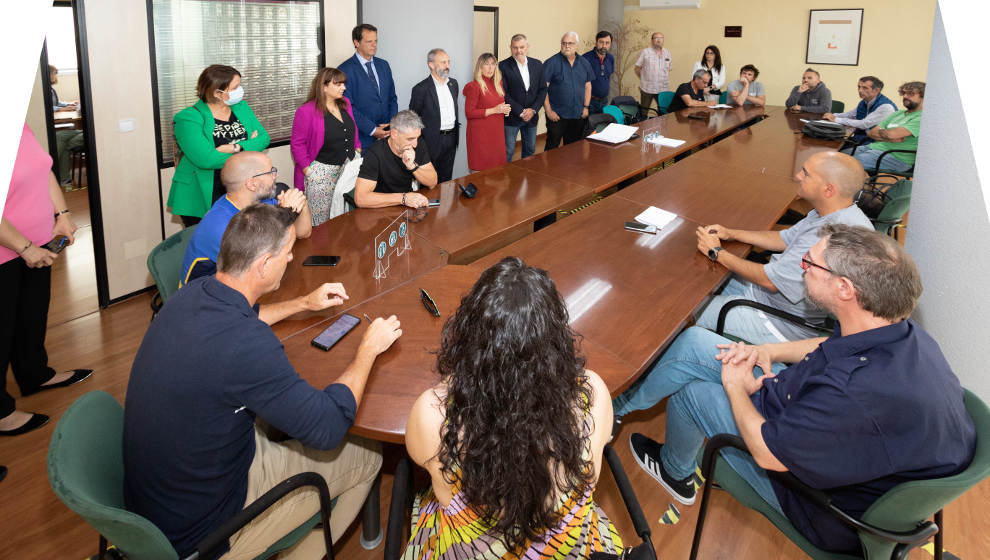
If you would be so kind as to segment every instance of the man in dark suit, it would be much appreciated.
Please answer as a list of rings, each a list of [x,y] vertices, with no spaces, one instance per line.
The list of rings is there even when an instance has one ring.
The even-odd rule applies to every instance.
[[[417,113],[423,121],[422,137],[428,149],[433,165],[436,170],[439,182],[449,181],[452,176],[455,155],[459,140],[458,136],[459,128],[457,104],[458,86],[456,80],[450,77],[450,57],[444,50],[436,48],[429,51],[427,61],[430,71],[430,76],[414,86],[410,95],[409,109]]]
[[[352,32],[352,39],[356,50],[355,55],[339,64],[338,68],[348,76],[347,86],[344,95],[350,99],[354,118],[362,148],[367,149],[377,140],[388,136],[388,123],[398,111],[397,100],[390,65],[384,60],[374,56],[377,51],[377,29],[371,24],[362,24],[355,27]]]
[[[512,56],[501,61],[499,67],[503,78],[505,93],[505,100],[511,107],[510,114],[505,117],[505,133],[507,161],[511,161],[514,153],[517,135],[522,132],[522,158],[528,157],[534,153],[539,110],[543,105],[547,90],[547,86],[543,74],[543,65],[541,61],[527,56],[529,45],[525,35],[517,34],[511,38],[510,47]]]

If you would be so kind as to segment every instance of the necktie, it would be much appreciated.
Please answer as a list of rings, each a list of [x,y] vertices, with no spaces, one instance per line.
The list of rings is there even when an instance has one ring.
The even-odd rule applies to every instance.
[[[369,78],[375,87],[376,91],[380,94],[380,89],[373,70],[373,60],[366,63],[367,74]]]

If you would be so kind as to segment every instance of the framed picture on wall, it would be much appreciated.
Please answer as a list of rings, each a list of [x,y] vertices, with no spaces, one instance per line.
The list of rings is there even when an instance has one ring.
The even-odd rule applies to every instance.
[[[824,9],[822,10],[810,10],[808,40],[806,62],[810,64],[858,65],[864,9]]]

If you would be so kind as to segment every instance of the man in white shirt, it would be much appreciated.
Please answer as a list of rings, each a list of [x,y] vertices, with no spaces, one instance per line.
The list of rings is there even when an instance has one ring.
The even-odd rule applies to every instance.
[[[459,125],[457,111],[458,84],[450,75],[450,57],[444,50],[436,48],[429,51],[427,61],[431,75],[413,87],[410,98],[409,109],[417,113],[422,119],[425,126],[422,131],[422,138],[426,145],[433,165],[436,170],[439,182],[449,181],[452,177],[453,167],[458,141]]]
[[[856,108],[839,114],[825,113],[822,118],[855,129],[852,139],[857,144],[861,144],[868,140],[867,131],[879,124],[897,110],[894,102],[881,93],[884,84],[880,79],[874,76],[861,77],[858,83],[858,93],[861,101]]]
[[[515,150],[517,136],[521,134],[522,150],[521,157],[528,157],[535,152],[535,141],[540,109],[543,105],[547,92],[547,85],[544,78],[542,61],[527,56],[529,45],[526,36],[522,34],[516,34],[511,38],[510,47],[512,55],[498,63],[503,78],[506,102],[511,106],[510,114],[505,117],[505,136],[507,161],[511,161]]]

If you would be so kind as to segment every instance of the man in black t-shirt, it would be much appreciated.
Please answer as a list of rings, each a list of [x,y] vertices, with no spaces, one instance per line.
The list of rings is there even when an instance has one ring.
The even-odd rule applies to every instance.
[[[384,141],[379,141],[364,151],[362,164],[354,187],[354,199],[359,207],[377,208],[398,205],[414,208],[425,207],[428,203],[427,197],[413,191],[421,187],[431,188],[437,184],[438,179],[425,143],[419,142],[423,123],[414,111],[406,110],[397,113],[390,122],[389,135]]]
[[[680,85],[675,92],[674,97],[669,107],[668,112],[672,112],[688,107],[707,106],[708,104],[705,99],[705,90],[711,79],[710,73],[706,70],[699,69],[695,72],[691,81]]]

